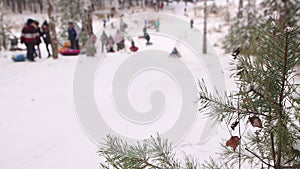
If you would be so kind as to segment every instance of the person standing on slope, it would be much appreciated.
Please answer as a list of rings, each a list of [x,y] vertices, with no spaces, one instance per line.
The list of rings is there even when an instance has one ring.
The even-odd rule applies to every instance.
[[[102,54],[104,51],[104,46],[106,48],[107,47],[108,37],[106,33],[105,32],[104,30],[103,32],[100,39],[101,40],[101,44]]]
[[[74,26],[73,22],[69,22],[68,27],[68,38],[70,41],[71,45],[71,49],[78,49],[79,51],[79,40],[78,36],[79,37],[78,33],[74,27]]]
[[[37,47],[38,54],[36,51],[35,49],[35,53],[34,51],[36,57],[37,55],[41,60],[41,52],[40,48],[41,38],[40,40],[41,34],[41,28],[39,26],[39,22],[35,20],[34,23],[37,29],[39,34],[39,38],[36,40],[36,44],[35,44]]]
[[[194,22],[192,18],[190,21],[190,26],[192,30],[193,28],[193,26]]]
[[[159,32],[160,25],[160,21],[159,18],[157,18],[156,23],[156,31]]]
[[[21,43],[25,43],[27,51],[27,59],[30,61],[34,62],[34,54],[35,50],[34,45],[35,47],[36,43],[40,37],[40,35],[38,31],[36,24],[35,26],[35,21],[31,19],[28,19],[26,24],[25,25],[22,30],[21,37]]]
[[[49,26],[47,22],[48,21],[44,21],[44,23],[42,25],[42,30],[41,34],[44,42],[46,46],[46,49],[48,53],[48,58],[52,57],[51,56],[50,50],[49,49],[49,45],[51,45],[51,39],[49,30]]]

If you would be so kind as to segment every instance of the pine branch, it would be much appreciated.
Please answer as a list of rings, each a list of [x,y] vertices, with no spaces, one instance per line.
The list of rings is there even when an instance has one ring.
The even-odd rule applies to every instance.
[[[233,112],[237,113],[239,112],[240,114],[249,115],[261,115],[267,117],[268,117],[270,116],[262,113],[246,110],[232,106],[227,105],[226,103],[222,103],[221,101],[217,100],[214,99],[204,95],[200,95],[202,94],[200,93],[199,101],[204,100],[208,102],[212,103],[219,106],[224,110],[226,110],[223,112]],[[198,110],[201,111],[201,108]]]
[[[244,149],[249,152],[256,157],[262,162],[268,166],[271,167],[275,167],[270,164],[266,162],[262,159],[261,158],[261,157],[253,152],[247,148]]]
[[[197,169],[198,164],[190,159],[191,158],[186,158],[185,162],[182,162],[177,159],[175,159],[175,155],[171,146],[166,139],[161,139],[159,135],[143,140],[143,144],[138,143],[135,145],[130,145],[126,142],[117,137],[115,137],[108,135],[103,144],[98,152],[100,156],[105,158],[106,162],[99,165],[103,168],[106,169],[112,168],[117,169],[131,168],[142,169],[154,168],[152,169],[163,169],[167,168],[178,169],[184,168],[189,169]]]

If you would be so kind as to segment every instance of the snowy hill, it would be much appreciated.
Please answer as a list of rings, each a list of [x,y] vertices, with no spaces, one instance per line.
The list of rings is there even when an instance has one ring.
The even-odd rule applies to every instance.
[[[19,52],[2,51],[0,57],[0,96],[1,109],[0,132],[0,148],[2,152],[0,156],[0,169],[80,169],[84,168],[91,169],[96,169],[101,159],[96,154],[97,146],[86,132],[84,124],[76,112],[76,105],[74,105],[74,77],[78,64],[83,64],[91,62],[96,62],[98,58],[86,57],[83,53],[78,57],[69,57],[59,56],[58,60],[43,58],[38,60],[34,63],[24,62],[16,63],[11,60],[11,56]],[[105,56],[98,69],[94,81],[94,94],[98,108],[104,110],[104,119],[113,126],[114,131],[126,133],[128,138],[138,136],[143,138],[160,130],[163,132],[172,127],[179,115],[180,103],[179,98],[181,89],[177,89],[178,85],[168,75],[150,71],[143,75],[137,75],[130,87],[128,97],[135,109],[145,112],[151,108],[149,96],[153,90],[161,90],[166,92],[166,101],[172,106],[166,107],[167,113],[158,124],[137,127],[137,125],[119,125],[120,119],[116,118],[115,110],[111,110],[114,104],[109,102],[112,94],[110,92],[114,74],[123,62],[136,56],[128,51],[112,53]],[[208,25],[208,39],[211,44],[207,55],[196,56],[191,49],[180,43],[184,40],[192,37],[198,40],[199,30],[189,30],[189,20],[193,17],[196,28],[202,30],[203,22],[201,11],[197,17],[193,16],[193,6],[189,3],[188,10],[188,16],[183,13],[184,3],[172,3],[166,13],[175,16],[187,24],[178,39],[173,39],[150,30],[152,46],[145,46],[145,39],[139,39],[137,35],[141,35],[144,17],[140,20],[123,20],[129,25],[127,33],[135,36],[127,36],[126,47],[130,46],[129,39],[133,38],[141,51],[152,50],[163,50],[169,53],[175,45],[182,54],[182,58],[166,58],[171,62],[179,61],[185,64],[193,73],[195,80],[204,78],[208,81],[213,78],[209,73],[209,68],[205,68],[206,57],[213,57],[221,63],[219,73],[224,75],[225,81],[224,89],[234,89],[233,83],[229,76],[229,55],[225,55],[221,48],[221,42],[226,32],[227,27],[222,15],[210,15]],[[176,147],[179,155],[190,154],[196,156],[202,162],[218,151],[219,144],[228,134],[224,126],[218,126],[203,142],[199,140],[206,121],[203,116],[198,115],[194,126],[182,143]],[[39,15],[27,14],[25,15],[11,15],[7,17],[14,25],[13,33],[19,36],[21,27],[29,16],[42,21],[47,19],[46,15]],[[180,29],[169,21],[161,18],[161,31],[171,32]],[[100,47],[99,40],[102,31],[102,21],[95,16],[94,29],[98,38],[96,45]],[[105,31],[109,34],[114,34],[116,30],[108,27]],[[42,53],[46,55],[46,49],[42,43]],[[209,84],[212,89],[217,84]],[[118,19],[110,21],[118,23]],[[140,32],[140,34],[135,34],[131,32]]]

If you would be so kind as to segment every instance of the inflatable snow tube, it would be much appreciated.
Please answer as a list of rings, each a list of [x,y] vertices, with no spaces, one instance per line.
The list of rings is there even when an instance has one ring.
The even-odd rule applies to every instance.
[[[80,50],[76,49],[65,49],[67,50],[63,50],[59,51],[59,53],[65,56],[74,56],[80,54]]]
[[[138,47],[134,46],[135,47],[131,46],[129,49],[131,50],[129,51],[136,52],[138,51]]]
[[[12,60],[16,62],[20,62],[25,61],[25,56],[23,54],[20,54],[12,56]]]

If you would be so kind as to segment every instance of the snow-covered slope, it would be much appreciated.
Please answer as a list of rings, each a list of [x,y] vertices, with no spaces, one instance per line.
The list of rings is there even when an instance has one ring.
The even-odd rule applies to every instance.
[[[78,57],[61,57],[57,60],[43,58],[38,60],[34,63],[27,62],[15,63],[9,58],[17,52],[2,52],[0,58],[0,106],[0,139],[0,169],[80,169],[84,168],[89,169],[94,169],[98,168],[98,163],[102,160],[96,155],[97,147],[87,136],[82,129],[76,115],[73,99],[73,79]],[[219,126],[212,135],[208,142],[199,144],[200,135],[199,130],[203,129],[203,124],[206,120],[201,116],[199,116],[194,128],[183,142],[177,149],[180,154],[189,154],[194,155],[201,160],[208,159],[209,155],[213,155],[218,149],[218,144],[222,139],[228,135],[223,127]],[[226,89],[234,89],[233,81],[229,79],[229,56],[224,54],[220,48],[222,38],[224,37],[226,28],[221,18],[217,16],[211,16],[209,19],[209,27],[208,38],[211,44],[216,46],[215,50],[222,65],[226,82]],[[100,97],[99,107],[106,99],[96,94],[98,89],[99,90],[110,85],[108,81],[101,82],[101,77],[105,76],[108,77],[114,75],[111,72],[118,63],[131,56],[124,52],[114,54],[109,54],[107,59],[103,62],[105,70],[108,74],[104,74],[99,73],[99,78],[95,80],[95,84],[100,85],[95,90],[95,98]],[[131,85],[137,91],[130,96],[134,103],[139,103],[137,109],[145,109],[149,108],[145,100],[142,86],[157,85],[163,86],[161,79],[167,78],[164,76],[159,76],[145,75],[153,79],[150,85],[141,78]],[[135,39],[137,44],[142,50],[145,48],[154,48],[171,49],[176,42],[157,36],[153,36],[151,40],[155,44],[151,47],[145,47],[143,39]],[[181,60],[187,64],[199,78],[206,78],[201,68],[195,66],[195,60],[184,52]],[[190,18],[183,16],[182,3],[179,4],[172,4],[171,8],[180,10],[171,10],[169,11],[188,22]],[[13,15],[8,17],[16,19],[14,24],[21,25],[12,32],[18,32],[28,16],[21,16]],[[193,17],[195,21],[195,26],[202,29],[202,17]],[[96,20],[94,27],[96,32],[101,30],[101,21]],[[45,19],[45,15],[38,15],[33,17],[42,21]],[[143,23],[139,23],[135,29],[141,29]],[[44,44],[42,44],[42,53],[46,55]],[[184,51],[185,49],[179,45],[179,50]],[[112,33],[116,30],[107,30],[108,33]],[[91,61],[95,58],[86,58],[87,60]],[[126,42],[128,47],[131,42]],[[161,24],[169,24],[162,21]]]

